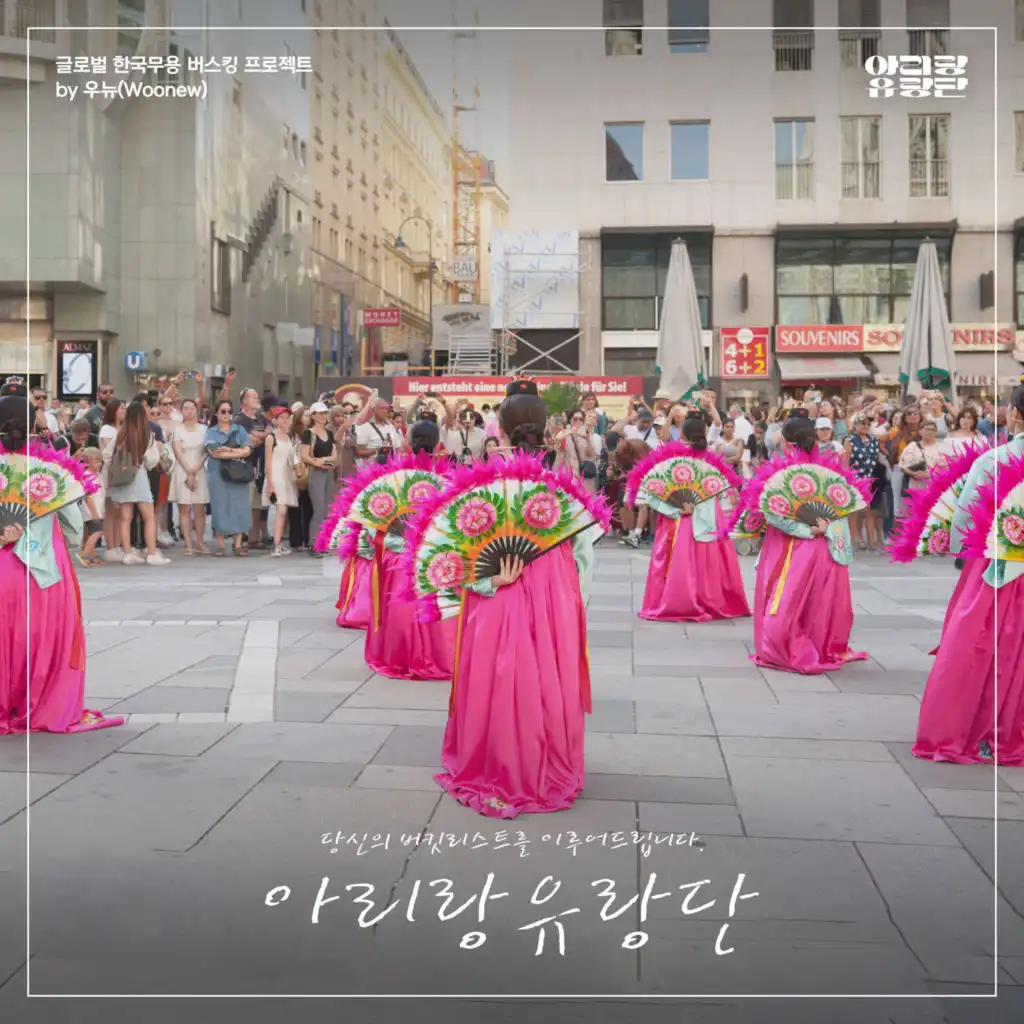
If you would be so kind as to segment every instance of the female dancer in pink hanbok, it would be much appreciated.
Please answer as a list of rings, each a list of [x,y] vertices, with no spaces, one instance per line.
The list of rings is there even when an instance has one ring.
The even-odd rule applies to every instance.
[[[375,672],[391,678],[415,680],[445,680],[451,678],[455,651],[455,623],[451,621],[422,622],[413,603],[398,600],[403,578],[400,562],[406,543],[402,533],[391,530],[377,530],[374,539],[374,555],[371,571],[371,615],[365,643],[365,661]],[[438,445],[439,433],[437,425],[427,420],[418,420],[410,430],[410,445],[422,468],[431,470],[439,486],[445,478],[449,467],[446,459],[434,459],[433,454]],[[416,505],[425,500],[421,495]]]
[[[924,692],[913,755],[925,760],[1024,766],[1024,474],[1024,383],[1013,392],[1008,417],[1012,440],[980,456],[973,465],[959,497],[952,525],[967,562],[957,589],[955,607],[947,614],[942,637]]]
[[[369,628],[372,612],[372,570],[374,554],[372,534],[357,524],[349,524],[338,548],[338,557],[344,564],[337,605],[337,625],[342,628],[364,630]]]
[[[848,568],[854,559],[847,514],[864,506],[871,481],[860,481],[836,457],[818,452],[813,422],[805,416],[790,416],[783,428],[786,456],[769,461],[746,489],[736,517],[760,507],[767,527],[757,566],[754,617],[755,663],[766,668],[811,675],[834,671],[851,661],[867,659],[866,653],[853,651],[848,644],[854,620]]]
[[[514,380],[498,413],[503,448],[515,456],[458,471],[452,484],[425,508],[412,526],[407,565],[411,589],[422,600],[458,615],[459,631],[448,722],[441,756],[445,771],[434,777],[457,801],[488,817],[510,819],[522,813],[554,812],[571,806],[584,786],[584,721],[591,708],[585,605],[592,578],[594,533],[607,530],[611,514],[601,497],[588,493],[571,473],[545,471],[538,456],[543,452],[546,412],[534,381]]]
[[[627,502],[634,505],[639,491],[643,493],[642,501],[660,514],[639,617],[653,621],[676,622],[698,622],[745,617],[751,614],[744,590],[737,553],[733,542],[722,535],[727,520],[716,495],[742,483],[725,461],[707,450],[707,424],[699,412],[684,418],[681,429],[684,441],[662,445],[634,468],[627,481]]]
[[[84,709],[85,671],[85,636],[79,587],[62,526],[80,539],[84,521],[77,503],[97,489],[82,466],[38,441],[27,442],[26,431],[30,410],[23,381],[11,379],[0,390],[0,503],[8,523],[0,528],[0,734],[34,731],[74,733],[124,724],[123,717],[106,718],[99,712]],[[27,509],[30,513],[22,523],[11,523],[5,513]],[[61,504],[74,494],[75,503]]]

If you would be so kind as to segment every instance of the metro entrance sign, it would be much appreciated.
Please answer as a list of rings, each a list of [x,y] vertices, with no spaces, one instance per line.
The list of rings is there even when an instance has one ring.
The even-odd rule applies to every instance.
[[[720,376],[724,379],[768,379],[770,375],[768,367],[768,358],[770,349],[771,327],[750,327],[730,328],[722,327],[720,333],[721,357]]]

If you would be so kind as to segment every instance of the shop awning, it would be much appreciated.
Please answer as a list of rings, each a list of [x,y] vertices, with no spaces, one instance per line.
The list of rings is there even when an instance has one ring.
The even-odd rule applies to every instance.
[[[871,372],[858,356],[814,357],[776,356],[782,383],[811,382],[864,379],[871,377]]]

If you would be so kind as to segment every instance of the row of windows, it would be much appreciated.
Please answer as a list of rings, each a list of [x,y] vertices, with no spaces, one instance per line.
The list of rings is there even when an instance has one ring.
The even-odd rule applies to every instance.
[[[908,116],[908,163],[910,197],[949,197],[950,115],[937,114]],[[881,199],[882,117],[840,117],[842,198]],[[775,124],[775,194],[777,199],[814,199],[815,125],[814,119],[776,119]],[[708,180],[710,176],[710,121],[704,121],[670,122],[671,180]],[[644,181],[644,122],[605,123],[606,159],[606,182]],[[1018,169],[1024,169],[1024,114],[1017,114]]]
[[[814,66],[815,32],[815,0],[773,0],[771,45],[775,56],[775,69],[780,72],[812,71]],[[835,24],[844,27],[838,31],[841,65],[847,68],[863,69],[865,61],[881,52],[882,37],[880,0],[837,0]],[[906,54],[935,56],[951,53],[949,0],[905,0],[905,24],[907,28]],[[704,53],[710,48],[711,0],[667,0],[668,52],[678,54]],[[607,56],[636,56],[645,53],[644,24],[644,0],[604,0],[605,50]],[[1014,40],[1024,43],[1024,4],[1019,0],[1002,0],[1013,6]]]
[[[866,235],[777,238],[775,264],[776,324],[902,323],[905,319],[922,236],[881,237]],[[686,240],[704,329],[711,325],[712,236],[708,234],[605,235],[602,242],[602,292],[603,330],[656,330],[659,322],[672,243],[677,236]],[[951,238],[934,238],[948,304]],[[1018,319],[1024,323],[1024,242],[1018,242],[1016,280]]]

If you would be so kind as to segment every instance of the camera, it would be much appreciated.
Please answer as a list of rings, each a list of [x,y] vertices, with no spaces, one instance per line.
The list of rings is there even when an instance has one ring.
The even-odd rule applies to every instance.
[[[386,464],[389,460],[392,450],[389,446],[386,448],[381,448],[376,456],[376,462],[381,465]]]

